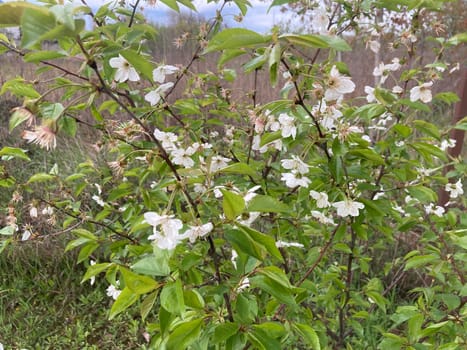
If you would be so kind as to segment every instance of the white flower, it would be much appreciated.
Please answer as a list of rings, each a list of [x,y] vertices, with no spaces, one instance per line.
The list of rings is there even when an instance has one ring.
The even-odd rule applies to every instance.
[[[247,217],[245,218],[242,216],[235,219],[242,225],[250,227],[255,220],[259,217],[261,213],[259,212],[249,212]]]
[[[250,287],[250,282],[248,278],[249,277],[246,277],[242,278],[239,284],[239,285],[236,290],[238,292],[240,292],[245,289]]]
[[[174,86],[174,83],[170,82],[162,84],[159,87],[145,95],[145,100],[151,104],[151,106],[158,104],[167,91]]]
[[[265,127],[266,130],[275,131],[276,131],[280,130],[281,126],[281,125],[276,119],[274,115],[269,114],[269,111],[266,111],[265,114],[267,119]]]
[[[450,193],[450,198],[452,199],[456,198],[464,193],[463,188],[463,186],[460,179],[455,183],[450,183],[446,184],[445,189],[445,191]]]
[[[298,156],[294,155],[292,155],[292,159],[287,159],[281,160],[281,163],[282,167],[288,170],[295,170],[299,172],[301,174],[305,174],[309,172],[309,165],[302,161]]]
[[[432,203],[428,204],[430,205],[424,205],[426,214],[433,214],[439,217],[442,217],[445,211],[445,209],[444,208],[440,206],[436,206]]]
[[[374,93],[375,89],[374,88],[369,86],[365,86],[364,90],[367,95],[366,98],[368,103],[371,103],[376,101],[376,99]]]
[[[213,173],[219,170],[228,166],[228,162],[232,161],[228,158],[227,158],[220,156],[213,156],[211,160],[210,167],[210,172]]]
[[[38,216],[38,211],[37,207],[33,206],[31,206],[29,212],[30,217],[33,218],[37,218]]]
[[[42,211],[42,215],[49,215],[49,216],[53,214],[54,213],[54,209],[50,206],[46,206]]]
[[[325,99],[329,101],[333,100],[337,100],[343,96],[344,94],[353,92],[355,88],[355,84],[351,81],[350,77],[344,76],[341,75],[336,67],[337,66],[333,66],[330,72],[329,77],[327,83],[327,88],[325,92]]]
[[[126,80],[135,81],[139,81],[140,79],[139,75],[130,63],[123,57],[120,54],[118,57],[114,57],[109,60],[110,67],[117,69],[115,76],[115,80],[118,82],[125,82]]]
[[[302,187],[306,187],[311,183],[310,179],[302,175],[296,171],[293,171],[289,173],[282,173],[281,176],[282,174],[281,180],[286,182],[286,186],[290,188],[294,188],[298,186]]]
[[[191,168],[194,166],[194,162],[191,158],[195,151],[193,148],[189,147],[187,149],[183,149],[181,148],[171,151],[171,155],[173,158],[172,160],[174,164],[183,166],[186,168]]]
[[[442,140],[440,145],[439,148],[444,151],[446,151],[448,147],[449,148],[454,148],[456,145],[456,140],[454,139],[450,139],[446,140]]]
[[[311,21],[312,28],[316,31],[321,34],[326,34],[328,31],[328,27],[330,22],[329,17],[326,10],[324,8],[320,7],[312,11],[311,18],[312,16],[312,23]]]
[[[405,142],[403,141],[396,141],[395,144],[397,147],[403,147],[405,144]]]
[[[107,296],[112,297],[115,301],[121,293],[121,290],[117,289],[114,285],[110,285],[106,290],[106,292]],[[118,285],[118,280],[117,283]]]
[[[29,239],[32,235],[32,234],[29,228],[26,228],[23,233],[21,239],[21,241],[25,241]]]
[[[177,141],[178,137],[174,133],[170,132],[165,132],[158,130],[160,129],[155,129],[154,133],[154,137],[159,141],[160,141],[164,149],[169,150],[176,148],[175,142]]]
[[[388,76],[387,73],[385,64],[382,61],[379,65],[374,68],[373,72],[373,76],[377,77],[381,77],[380,79],[380,83],[383,84],[386,80]]]
[[[213,223],[206,223],[206,224],[199,226],[190,226],[190,230],[189,228],[182,236],[185,238],[188,238],[191,243],[195,242],[197,238],[203,237],[213,230]]]
[[[403,93],[404,89],[401,87],[397,85],[392,88],[392,92],[396,94],[400,94]]]
[[[296,242],[288,242],[280,240],[277,240],[275,244],[277,248],[286,248],[291,247],[304,248],[304,245],[300,243]]]
[[[105,205],[105,203],[99,195],[93,195],[92,198],[99,206],[104,207]]]
[[[359,209],[363,209],[364,208],[364,204],[347,198],[343,201],[336,202],[331,205],[337,209],[337,215],[343,217],[350,216],[348,215],[353,216],[355,217],[359,215]]]
[[[330,204],[328,200],[328,195],[324,192],[319,192],[312,190],[311,190],[309,194],[315,201],[316,199],[316,204],[318,208],[325,208],[330,206]]]
[[[398,212],[404,216],[406,215],[406,213],[404,209],[400,206],[398,205],[396,205],[392,207],[392,209]]]
[[[231,261],[235,269],[237,268],[236,261],[236,260],[238,256],[237,252],[233,249],[232,250],[232,254]]]
[[[261,188],[261,186],[259,185],[257,185],[248,190],[246,193],[243,197],[244,200],[247,205],[257,194],[254,192],[257,190]]]
[[[177,67],[170,65],[163,65],[153,70],[153,77],[154,81],[159,83],[163,83],[165,80],[166,75],[170,75],[173,74],[179,70]]]
[[[430,88],[433,84],[433,82],[428,82],[421,85],[413,87],[410,91],[410,100],[413,102],[420,100],[425,103],[431,102],[432,98],[432,94]]]
[[[396,58],[392,59],[392,64],[386,64],[385,67],[386,70],[395,71],[399,70],[401,67],[400,61],[399,58]]]
[[[330,218],[326,216],[322,213],[318,211],[311,211],[311,215],[315,218],[321,223],[326,224],[335,225],[334,221]]]
[[[282,148],[283,144],[281,139],[278,139],[262,146],[260,146],[261,140],[261,139],[260,135],[255,135],[253,139],[252,148],[252,150],[257,151],[261,153],[265,153],[270,148],[274,148],[279,151],[283,149]]]
[[[291,136],[294,140],[296,136],[296,128],[294,123],[295,119],[292,117],[284,113],[283,113],[281,114],[280,114],[278,119],[280,124],[281,133],[282,137],[286,138],[287,137]]]
[[[156,245],[161,249],[173,250],[185,237],[179,234],[179,230],[183,227],[182,221],[178,219],[173,219],[174,215],[159,215],[154,212],[147,212],[144,214],[145,222],[153,226],[153,234],[148,237],[148,240],[153,240]],[[157,231],[157,226],[161,226],[161,232]]]

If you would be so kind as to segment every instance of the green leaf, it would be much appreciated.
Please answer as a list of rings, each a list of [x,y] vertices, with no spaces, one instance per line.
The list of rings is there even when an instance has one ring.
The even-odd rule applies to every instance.
[[[63,117],[59,119],[58,123],[59,129],[63,131],[67,134],[72,137],[76,137],[77,127],[77,123],[75,119],[67,116],[63,116]]]
[[[343,39],[337,36],[320,35],[319,37],[328,44],[329,48],[335,49],[337,51],[351,51],[352,49],[347,42]]]
[[[12,147],[3,147],[0,151],[0,157],[4,157],[8,158],[12,157],[13,158],[17,158],[25,160],[30,161],[30,159],[26,154],[27,151],[18,148]]]
[[[132,272],[126,268],[120,267],[119,270],[122,274],[126,287],[130,289],[134,293],[139,295],[142,294],[146,294],[158,288],[159,288],[159,284],[153,279],[147,276],[142,276]]]
[[[413,123],[416,129],[439,140],[440,138],[440,134],[439,127],[434,125],[434,124],[421,120],[415,120]]]
[[[25,9],[33,9],[37,11],[41,11],[46,12],[46,9],[28,2],[19,1],[17,2],[11,2],[5,3],[0,4],[0,27],[14,27],[19,26],[21,22],[21,18]]]
[[[265,275],[257,275],[250,278],[250,281],[252,288],[259,288],[267,293],[271,295],[281,302],[289,306],[295,306],[296,304],[293,294],[293,290],[285,287],[281,284]]]
[[[124,288],[121,292],[120,294],[113,304],[109,315],[109,320],[111,320],[120,313],[124,311],[138,300],[138,295],[134,293],[128,288]]]
[[[412,268],[416,268],[427,265],[433,263],[431,262],[439,261],[439,257],[435,255],[431,254],[429,255],[421,255],[412,257],[407,260],[406,263],[404,270],[406,271]]]
[[[180,350],[187,349],[189,345],[198,339],[203,323],[203,319],[196,319],[194,320],[182,322],[177,325],[169,336],[166,345],[166,350]]]
[[[42,182],[50,181],[56,179],[56,176],[50,174],[44,173],[36,173],[30,177],[27,183]]]
[[[156,276],[168,276],[170,273],[170,268],[168,263],[170,256],[170,252],[167,250],[161,250],[160,254],[156,254],[145,257],[135,262],[131,267],[131,269],[138,273],[147,275]]]
[[[297,323],[293,325],[295,330],[296,330],[305,342],[307,345],[311,346],[311,350],[321,350],[321,348],[319,338],[317,334],[313,328],[306,324]]]
[[[420,338],[421,328],[423,324],[424,320],[424,318],[422,314],[416,314],[408,320],[408,337],[410,342],[413,343],[417,341]]]
[[[60,103],[52,103],[50,104],[42,105],[41,108],[41,112],[44,117],[47,118],[56,120],[60,117],[65,109],[63,105]]]
[[[235,307],[236,315],[236,319],[240,322],[244,324],[249,324],[254,321],[258,314],[258,305],[255,297],[251,295],[244,293],[240,293],[237,297]]]
[[[38,63],[42,61],[51,60],[59,58],[66,57],[66,54],[58,51],[32,51],[34,52],[29,52],[24,56],[24,60],[25,62]]]
[[[183,290],[182,285],[180,280],[176,280],[175,282],[171,282],[166,284],[163,288],[160,295],[160,302],[162,307],[166,310],[171,313],[178,314],[182,314],[185,310],[185,304],[183,294]]]
[[[247,53],[247,51],[242,49],[231,49],[229,50],[224,50],[221,55],[218,61],[218,67],[222,67],[223,66],[228,62],[237,57],[243,55]]]
[[[52,31],[56,27],[56,23],[55,16],[49,11],[42,7],[40,10],[31,8],[26,8],[23,13],[23,15],[21,18],[21,44],[23,48],[27,49],[32,48],[41,41],[41,37],[45,34]]]
[[[463,32],[455,35],[447,40],[447,42],[451,45],[459,45],[459,44],[467,42],[467,32]]]
[[[249,332],[247,334],[248,337],[254,345],[259,349],[265,350],[274,349],[278,349],[282,348],[280,342],[275,339],[268,333],[260,329],[254,328]]]
[[[9,225],[10,226],[6,226],[1,229],[0,230],[0,235],[10,236],[14,234],[15,230],[15,228],[13,226]]]
[[[265,255],[265,248],[261,245],[254,241],[248,234],[243,231],[237,230],[232,230],[225,232],[225,238],[234,248],[237,252],[242,252],[255,258],[263,262]]]
[[[418,200],[422,202],[436,202],[437,200],[437,194],[431,189],[421,185],[417,186],[408,187],[407,189],[410,195]]]
[[[258,231],[247,226],[236,223],[239,229],[249,236],[253,241],[257,243],[273,256],[279,260],[279,261],[283,262],[282,256],[279,250],[276,246],[274,238]]]
[[[35,99],[40,97],[41,95],[33,88],[32,84],[28,83],[22,78],[14,78],[16,79],[9,80],[4,83],[0,91],[0,95],[4,94],[7,91],[18,97],[22,98],[27,97]]]
[[[270,82],[272,87],[275,87],[278,78],[280,62],[282,53],[281,47],[279,43],[276,43],[271,50],[269,56],[268,64],[269,66],[269,70]]]
[[[238,162],[223,168],[218,171],[218,173],[237,174],[243,175],[247,175],[253,177],[257,176],[257,173],[248,164],[244,163]]]
[[[205,305],[204,299],[203,298],[196,290],[192,289],[193,290],[185,290],[184,293],[184,297],[185,305],[192,308],[199,309],[203,309]]]
[[[223,342],[232,336],[237,333],[240,328],[240,325],[236,323],[232,322],[226,322],[220,324],[216,326],[212,340],[212,344],[217,344]]]
[[[98,263],[93,265],[89,265],[86,272],[81,281],[81,283],[82,283],[88,280],[102,272],[106,270],[111,266],[115,264],[112,263]]]
[[[181,11],[176,0],[159,0],[168,7],[177,12]]]
[[[354,149],[350,150],[347,154],[356,156],[360,158],[366,159],[372,162],[377,165],[384,165],[385,163],[384,159],[377,153],[374,150],[361,148],[362,149]]]
[[[284,272],[279,268],[275,266],[269,266],[257,270],[257,273],[266,276],[288,289],[292,289],[294,288],[291,284],[288,278]]]
[[[222,189],[221,191],[223,195],[223,207],[224,213],[227,219],[233,220],[242,213],[245,207],[245,202],[242,196],[232,192],[228,191]]]
[[[462,119],[454,126],[454,129],[462,130],[467,131],[467,117],[466,117]]]
[[[152,309],[157,299],[158,293],[159,293],[159,289],[146,296],[145,298],[142,302],[140,306],[140,314],[143,321],[145,321],[146,318],[149,313]]]
[[[139,72],[148,79],[152,81],[153,77],[152,73],[154,69],[153,65],[150,61],[150,57],[147,57],[141,54],[136,51],[127,49],[128,50],[123,50],[119,53]]]
[[[298,35],[300,34],[290,34],[286,33],[288,34],[283,34],[279,36],[280,40],[286,43],[307,47],[314,48],[328,48],[329,44],[322,38],[318,35],[306,34]]]
[[[210,52],[223,50],[228,49],[238,49],[257,46],[258,45],[266,43],[269,39],[262,35],[250,30],[241,28],[233,28],[229,29],[225,29],[214,36],[210,41],[207,47],[204,52],[205,54]]]
[[[270,196],[264,195],[257,195],[251,199],[248,204],[246,211],[251,212],[261,212],[282,213],[290,213],[291,209],[287,205],[275,198]]]
[[[19,125],[31,118],[32,114],[28,110],[23,107],[17,107],[12,110],[13,112],[9,120],[9,130],[10,132]]]

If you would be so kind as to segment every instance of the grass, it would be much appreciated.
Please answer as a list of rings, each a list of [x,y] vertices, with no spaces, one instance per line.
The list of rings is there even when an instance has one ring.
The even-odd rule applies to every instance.
[[[107,314],[113,300],[106,295],[105,290],[107,286],[104,281],[97,280],[95,285],[91,286],[88,282],[80,284],[85,268],[81,265],[76,265],[76,256],[72,254],[63,254],[64,240],[47,240],[41,241],[32,241],[9,247],[0,255],[0,342],[8,349],[145,349],[143,331],[138,320],[137,313],[127,313],[111,321],[107,320]]]

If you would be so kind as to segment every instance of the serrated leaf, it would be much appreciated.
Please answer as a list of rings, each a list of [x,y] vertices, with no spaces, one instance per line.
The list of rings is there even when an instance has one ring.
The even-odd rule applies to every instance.
[[[86,272],[81,281],[81,283],[82,283],[88,280],[102,272],[103,272],[113,265],[113,263],[97,263],[93,265],[89,265]]]
[[[217,344],[221,342],[223,342],[232,336],[237,333],[240,328],[240,325],[236,323],[232,322],[226,322],[220,324],[216,326],[212,340],[212,344]]]
[[[235,163],[219,170],[218,173],[228,173],[246,175],[253,177],[254,177],[258,174],[247,164],[238,162],[240,163]]]
[[[240,230],[247,234],[251,239],[262,247],[270,254],[276,258],[283,263],[283,259],[281,254],[275,243],[276,243],[273,237],[271,237],[247,226],[239,224],[237,224]]]
[[[385,164],[384,160],[379,154],[374,151],[370,149],[366,149],[362,148],[360,149],[353,149],[348,152],[349,155],[352,155],[357,156],[361,158],[366,159],[374,163],[374,164],[381,165]]]
[[[243,231],[237,230],[233,230],[225,232],[225,239],[233,246],[236,251],[242,252],[255,258],[263,262],[265,255],[265,248],[261,245],[253,240],[250,236]]]
[[[161,250],[161,254],[157,254],[146,257],[143,258],[134,263],[130,268],[136,272],[147,275],[160,276],[168,276],[170,273],[170,268],[168,262],[169,258],[170,258],[168,250]]]
[[[246,211],[251,212],[260,212],[283,213],[290,213],[291,209],[287,205],[275,198],[270,196],[264,195],[255,195],[249,202]]]
[[[10,236],[14,234],[15,230],[15,228],[13,226],[9,225],[10,226],[6,226],[1,229],[0,230],[0,235]]]
[[[250,278],[250,281],[252,288],[259,288],[267,293],[271,295],[281,302],[289,306],[295,306],[296,304],[293,294],[293,290],[285,287],[279,283],[272,279],[264,275],[257,275]]]
[[[124,288],[113,304],[109,315],[109,320],[111,320],[120,313],[124,311],[138,300],[138,295],[133,292],[128,288]]]
[[[30,161],[30,158],[26,155],[26,151],[18,148],[12,147],[3,147],[0,151],[0,157],[4,157],[2,156],[17,158],[25,160]]]
[[[50,174],[44,173],[36,173],[30,177],[27,183],[42,182],[50,181],[56,179],[56,176]]]
[[[140,306],[140,314],[143,321],[145,321],[146,318],[149,313],[152,309],[157,299],[158,293],[159,293],[159,289],[145,297]]]
[[[217,34],[210,40],[208,45],[204,52],[205,54],[210,52],[223,50],[228,49],[238,49],[255,46],[266,43],[269,38],[250,30],[242,28],[231,28],[229,29],[225,29]]]
[[[139,295],[142,294],[146,294],[158,288],[159,284],[155,280],[150,277],[136,274],[125,268],[120,267],[119,271],[121,272],[126,287],[130,289],[134,293]]]
[[[160,302],[162,307],[166,310],[171,313],[177,314],[181,314],[185,311],[185,306],[183,294],[183,288],[180,280],[176,280],[175,282],[167,283],[163,288],[160,295]]]
[[[227,219],[233,220],[242,213],[245,207],[245,202],[242,196],[232,192],[222,189],[221,191],[223,195],[223,207],[224,213]]]
[[[196,319],[194,320],[182,322],[177,325],[169,336],[166,345],[166,350],[176,350],[187,349],[189,345],[193,343],[199,336],[203,323],[203,319]]]
[[[300,34],[292,34],[286,33],[288,34],[283,34],[279,36],[279,39],[286,43],[298,45],[306,47],[315,48],[328,48],[329,44],[318,35],[306,34],[298,35]]]
[[[313,328],[306,324],[297,323],[293,325],[295,326],[294,327],[298,332],[304,341],[310,346],[312,350],[321,350],[321,348],[319,338],[317,334]]]
[[[406,271],[412,268],[417,268],[431,263],[435,261],[439,261],[439,257],[435,255],[431,254],[429,255],[421,255],[412,257],[407,260],[405,266],[404,270]]]

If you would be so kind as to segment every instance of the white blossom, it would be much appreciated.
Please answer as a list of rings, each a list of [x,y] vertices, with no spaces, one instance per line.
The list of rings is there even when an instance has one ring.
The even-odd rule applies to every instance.
[[[241,279],[239,284],[236,290],[238,292],[240,292],[245,289],[250,287],[250,282],[248,277],[245,277]]]
[[[114,57],[109,60],[110,67],[117,69],[115,76],[115,80],[118,82],[125,82],[126,80],[135,81],[139,81],[140,77],[132,65],[123,57],[120,54],[118,57]]]
[[[33,218],[37,218],[38,216],[38,211],[37,207],[33,206],[31,206],[29,212],[30,217]]]
[[[433,214],[439,217],[442,217],[445,212],[445,209],[441,206],[436,206],[432,203],[429,204],[424,206],[426,214]]]
[[[463,194],[464,193],[463,188],[463,186],[460,179],[455,183],[449,183],[445,185],[445,191],[450,193],[449,194],[451,199],[457,198],[458,196]]]
[[[454,148],[456,145],[456,140],[454,139],[449,139],[447,140],[442,140],[440,145],[439,148],[444,151],[445,151],[449,148]]]
[[[405,211],[401,206],[397,205],[396,205],[392,207],[392,209],[398,212],[402,215],[404,216],[407,215]]]
[[[328,195],[324,192],[319,192],[312,190],[311,190],[309,194],[315,201],[316,199],[316,204],[318,208],[325,208],[330,206],[330,202],[328,200]]]
[[[53,207],[49,206],[47,206],[41,211],[42,215],[47,215],[51,216],[54,212],[54,211]]]
[[[280,124],[281,133],[282,137],[286,138],[287,137],[291,136],[294,140],[296,136],[296,128],[294,123],[296,119],[284,113],[281,114],[280,114],[278,119]]]
[[[150,103],[151,106],[157,105],[168,90],[169,90],[175,85],[171,82],[166,83],[162,84],[154,90],[145,95],[145,100]]]
[[[177,141],[178,137],[174,133],[170,132],[164,132],[156,128],[154,132],[154,137],[159,141],[160,141],[164,149],[169,150],[175,149],[176,147],[175,142]]]
[[[94,285],[95,281],[95,276],[92,276],[90,279],[90,284],[91,286]],[[90,260],[90,266],[92,266],[96,264],[96,261],[92,260]]]
[[[367,47],[369,47],[371,51],[375,53],[376,54],[380,51],[381,45],[379,41],[375,40],[371,40],[367,43]]]
[[[280,240],[277,240],[275,244],[277,248],[284,248],[293,247],[300,248],[304,248],[304,245],[300,243],[296,242],[288,242]]]
[[[321,223],[324,224],[336,225],[332,218],[330,218],[324,215],[322,212],[318,211],[311,211],[311,215]]]
[[[301,174],[305,174],[309,172],[309,165],[302,161],[298,156],[294,155],[292,155],[292,159],[285,159],[281,160],[281,163],[282,167],[288,170],[295,170],[299,172]]]
[[[359,210],[364,208],[364,204],[347,198],[343,201],[341,201],[333,203],[332,206],[336,208],[337,210],[337,215],[343,217],[350,216],[348,215],[353,216],[355,217],[359,215]]]
[[[29,227],[27,227],[23,232],[21,239],[21,241],[25,241],[29,239],[32,235],[31,231]]]
[[[178,219],[173,219],[174,215],[160,215],[154,212],[147,212],[144,214],[145,222],[153,226],[153,234],[148,237],[148,240],[153,240],[156,245],[161,249],[173,250],[185,237],[179,234],[179,230],[183,227],[183,223]],[[158,231],[158,226],[161,226],[161,231]]]
[[[170,75],[173,74],[179,70],[178,68],[172,65],[163,65],[153,70],[153,77],[154,81],[159,83],[163,83],[165,80],[166,75]]]
[[[422,84],[418,86],[413,87],[410,91],[410,100],[413,102],[420,100],[425,103],[431,102],[432,98],[432,94],[430,88],[433,84],[433,82],[428,82]]]
[[[198,226],[190,226],[190,230],[189,228],[182,236],[185,238],[188,238],[191,243],[195,242],[197,238],[199,238],[203,237],[213,230],[213,223],[208,223]]]
[[[92,198],[99,206],[104,207],[105,205],[105,203],[99,195],[93,195]]]
[[[210,172],[213,173],[224,168],[228,166],[228,162],[232,161],[228,158],[220,156],[213,156],[211,160],[210,167]]]
[[[329,101],[337,100],[343,96],[344,94],[353,92],[355,88],[355,85],[349,77],[341,75],[336,67],[337,66],[333,66],[330,72],[329,77],[327,83],[327,88],[325,92],[325,99]]]
[[[401,87],[397,85],[392,88],[392,92],[396,94],[400,94],[403,93],[404,89]]]
[[[118,298],[121,293],[121,289],[120,291],[116,286],[112,285],[110,285],[106,290],[106,292],[107,296],[112,297],[115,301]],[[117,283],[118,285],[118,280]]]
[[[375,89],[374,88],[369,86],[365,86],[364,89],[365,93],[367,94],[366,98],[368,103],[371,103],[376,101],[376,98],[374,94]]]
[[[306,187],[311,183],[310,179],[302,175],[296,171],[293,171],[289,173],[282,173],[281,176],[282,174],[281,180],[285,182],[287,187],[292,188],[294,188],[298,186],[302,187]]]
[[[194,166],[194,162],[192,158],[191,157],[195,152],[194,148],[189,147],[186,149],[181,148],[171,151],[171,155],[173,158],[172,160],[174,164],[183,166],[186,168],[191,168]]]
[[[48,125],[40,125],[35,127],[33,131],[29,130],[22,131],[22,138],[26,140],[28,143],[32,143],[37,145],[42,148],[44,148],[48,151],[51,149],[55,149],[57,144],[56,139],[56,133],[52,127]]]

